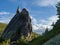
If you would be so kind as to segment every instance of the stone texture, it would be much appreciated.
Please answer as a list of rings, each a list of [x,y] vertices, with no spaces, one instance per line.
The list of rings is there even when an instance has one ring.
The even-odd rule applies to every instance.
[[[25,8],[20,12],[20,11],[19,7],[18,7],[16,15],[13,17],[7,26],[5,30],[2,35],[2,38],[6,39],[17,40],[18,40],[18,39],[22,33],[23,36],[24,34],[24,37],[27,37],[29,32],[30,34],[32,32],[32,28],[31,19],[28,12]]]

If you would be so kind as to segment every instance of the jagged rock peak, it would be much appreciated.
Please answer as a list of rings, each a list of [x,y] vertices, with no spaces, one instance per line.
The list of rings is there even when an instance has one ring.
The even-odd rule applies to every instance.
[[[26,8],[23,8],[22,11],[23,14],[27,14],[28,12]]]
[[[23,11],[27,11],[26,8],[23,8],[22,12]]]
[[[18,5],[17,12],[18,13],[20,13],[20,7]]]

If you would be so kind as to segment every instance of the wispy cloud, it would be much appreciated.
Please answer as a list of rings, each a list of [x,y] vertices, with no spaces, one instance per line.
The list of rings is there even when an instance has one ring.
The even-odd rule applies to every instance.
[[[59,2],[60,0],[37,0],[35,3],[35,5],[40,6],[54,6],[58,3],[56,2]]]
[[[8,24],[11,19],[14,15],[13,13],[7,12],[0,12],[0,23],[7,23]]]
[[[10,20],[11,19],[2,19],[1,21],[0,19],[0,23],[4,23],[8,24]]]
[[[46,19],[48,20],[43,19],[37,20],[36,18],[32,17],[32,24],[33,30],[37,31],[35,30],[39,31],[41,31],[43,32],[41,32],[42,34],[47,27],[50,31],[53,27],[54,26],[51,26],[54,21],[55,24],[58,19],[59,19],[57,15],[54,15],[48,18]],[[44,31],[42,31],[42,30],[43,30]]]
[[[0,15],[10,14],[10,12],[0,12]]]

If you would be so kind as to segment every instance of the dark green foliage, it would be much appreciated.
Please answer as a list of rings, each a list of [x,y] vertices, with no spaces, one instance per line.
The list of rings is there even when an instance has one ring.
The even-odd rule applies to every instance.
[[[53,37],[60,33],[60,32],[59,28],[58,30],[52,29],[52,30],[48,32],[48,33],[41,37],[39,37],[31,41],[31,45],[35,45],[36,44],[41,45]]]
[[[4,41],[6,41],[0,37],[0,43]]]
[[[57,16],[58,14],[60,19],[60,3],[59,1],[56,7],[57,9]]]
[[[54,24],[55,26],[54,21],[51,26],[54,26]]]
[[[22,40],[23,41],[19,40],[17,45],[29,45],[27,43]]]
[[[43,34],[44,35],[45,35],[49,32],[47,27],[45,31]]]

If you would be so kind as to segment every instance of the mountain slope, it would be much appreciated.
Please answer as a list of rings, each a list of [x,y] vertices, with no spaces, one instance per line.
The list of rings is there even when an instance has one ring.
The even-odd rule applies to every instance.
[[[0,37],[1,35],[1,34],[4,30],[7,25],[8,24],[2,23],[0,23]]]
[[[57,35],[42,45],[60,45],[60,34]]]

